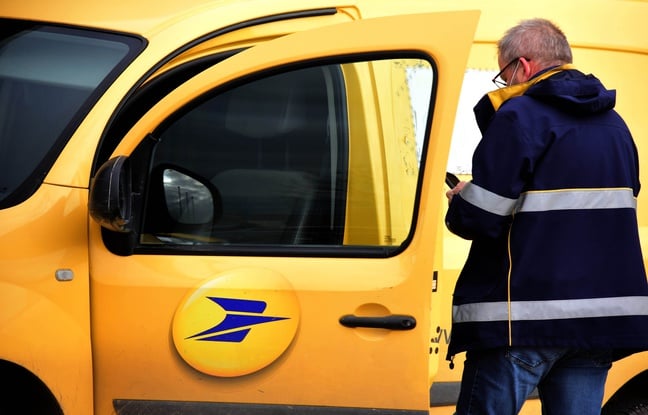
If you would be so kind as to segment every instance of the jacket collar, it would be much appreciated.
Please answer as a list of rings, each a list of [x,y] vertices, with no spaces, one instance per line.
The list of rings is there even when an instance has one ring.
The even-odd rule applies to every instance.
[[[523,95],[531,86],[561,71],[575,69],[574,65],[568,64],[558,66],[548,70],[547,71],[536,76],[524,83],[516,84],[489,92],[487,95],[493,107],[494,111],[497,111],[502,104],[511,98]]]

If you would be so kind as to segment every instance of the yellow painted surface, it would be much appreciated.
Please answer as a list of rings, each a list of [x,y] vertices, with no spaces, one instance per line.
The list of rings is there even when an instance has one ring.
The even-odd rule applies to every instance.
[[[80,2],[76,0],[58,0],[55,8],[46,0],[2,2],[0,16],[55,22],[129,33],[146,38],[150,42],[140,56],[122,73],[87,115],[35,194],[21,205],[0,211],[0,358],[23,365],[45,382],[68,415],[111,414],[114,398],[280,403],[287,399],[294,404],[393,407],[426,410],[430,382],[459,382],[462,356],[456,358],[452,372],[444,359],[450,327],[450,296],[469,243],[449,234],[443,225],[444,191],[442,184],[465,59],[460,58],[471,38],[476,14],[461,18],[451,13],[433,25],[415,18],[401,19],[391,37],[379,24],[366,24],[362,37],[349,26],[348,32],[315,28],[380,16],[428,11],[481,10],[481,16],[466,67],[496,71],[495,42],[506,29],[524,17],[549,17],[562,27],[573,45],[575,64],[618,91],[618,107],[636,137],[641,160],[648,160],[648,130],[643,105],[648,89],[645,78],[648,68],[648,2],[627,0],[525,1],[419,1],[335,0],[163,1],[152,4],[145,1]],[[91,167],[98,142],[118,106],[133,87],[196,57],[270,41],[269,47],[244,53],[207,71],[161,102],[126,135],[114,154],[130,154],[151,127],[194,96],[244,74],[310,58],[382,50],[418,50],[433,56],[440,72],[433,119],[415,234],[407,250],[396,257],[359,260],[352,258],[264,258],[169,256],[120,257],[106,252],[98,225],[88,218],[87,205]],[[276,362],[241,379],[199,375],[179,358],[170,331],[176,307],[192,288],[249,262],[260,269],[280,270],[299,294],[300,322],[296,336]],[[363,109],[349,127],[368,136],[391,133],[403,139],[389,151],[356,142],[352,162],[363,166],[370,157],[373,167],[353,179],[354,191],[368,184],[375,186],[367,196],[374,206],[349,206],[352,220],[347,224],[358,231],[347,243],[397,244],[407,238],[412,207],[410,171],[396,167],[399,151],[406,167],[411,165],[411,133],[404,124],[381,132],[381,121],[399,113],[404,97],[387,88],[376,91],[376,85],[402,85],[402,72],[386,67],[348,68],[359,92],[350,98]],[[417,315],[418,330],[404,333],[361,329],[350,331],[329,318],[353,312],[373,316],[396,312]],[[228,32],[207,42],[190,43],[206,34],[246,21],[281,13],[331,7],[339,13],[272,23]],[[648,354],[643,353],[618,362],[611,371],[606,392],[606,399],[629,379],[648,368]],[[639,215],[643,245],[648,248],[648,211],[645,192],[639,198]],[[381,222],[380,233],[369,235],[362,234],[362,221]],[[72,270],[74,280],[61,283],[54,278],[56,270]],[[538,400],[526,404],[523,415],[540,414]],[[433,270],[439,270],[438,291],[429,293]],[[191,43],[171,61],[156,67],[164,57]],[[452,407],[430,409],[430,414],[452,414]],[[377,177],[390,176],[385,187],[378,186]],[[295,32],[304,32],[302,37],[280,37]],[[647,169],[642,169],[642,182],[648,182]],[[304,379],[303,372],[322,374]],[[394,394],[380,394],[381,390],[399,391]]]

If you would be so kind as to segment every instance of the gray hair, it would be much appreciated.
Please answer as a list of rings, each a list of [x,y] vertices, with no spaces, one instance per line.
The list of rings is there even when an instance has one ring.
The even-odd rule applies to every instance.
[[[538,62],[542,67],[546,67],[571,63],[573,59],[571,49],[566,37],[559,27],[550,21],[542,18],[522,20],[519,24],[509,29],[497,44],[498,54],[502,61],[508,62],[519,57],[524,57]]]

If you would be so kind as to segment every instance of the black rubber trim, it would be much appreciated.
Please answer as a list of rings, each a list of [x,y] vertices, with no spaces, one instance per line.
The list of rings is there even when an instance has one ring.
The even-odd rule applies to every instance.
[[[417,415],[427,415],[429,411],[427,409],[423,411],[394,409],[358,408],[326,406],[280,405],[236,403],[202,402],[171,401],[135,400],[116,399],[112,402],[117,415],[167,415],[180,413],[184,415],[306,415]]]
[[[454,406],[457,403],[460,391],[461,382],[457,381],[458,382],[437,382],[433,383],[430,389],[430,407]],[[538,399],[539,397],[537,389],[535,389],[527,399]]]

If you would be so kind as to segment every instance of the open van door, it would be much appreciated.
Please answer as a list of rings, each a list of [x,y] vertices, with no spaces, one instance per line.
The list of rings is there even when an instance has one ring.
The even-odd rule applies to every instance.
[[[90,194],[91,284],[96,410],[98,414],[184,413],[189,414],[252,414],[295,413],[332,414],[428,413],[430,377],[440,356],[431,348],[432,328],[439,326],[439,301],[436,297],[434,276],[442,261],[436,244],[441,234],[443,206],[439,205],[455,112],[467,57],[478,18],[478,12],[454,12],[374,18],[301,32],[263,43],[223,59],[165,96],[136,123],[94,178]]]

